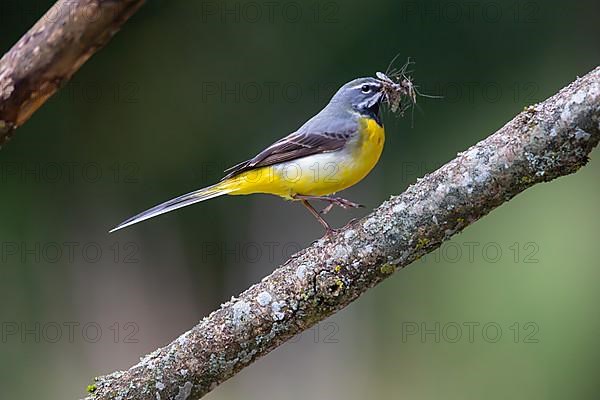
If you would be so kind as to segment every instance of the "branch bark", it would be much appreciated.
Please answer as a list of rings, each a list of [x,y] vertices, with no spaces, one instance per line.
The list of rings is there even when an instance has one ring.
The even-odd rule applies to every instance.
[[[15,130],[30,118],[33,113],[71,77],[95,52],[106,44],[110,39],[144,2],[144,0],[58,0],[47,12],[0,60],[0,147],[4,145]]]
[[[588,161],[588,155],[600,139],[600,66],[540,104],[528,107],[494,134],[462,153],[438,170],[419,180],[401,195],[392,197],[373,212],[332,237],[321,239],[289,260],[260,282],[225,304],[170,344],[149,354],[129,370],[97,378],[89,399],[198,399],[248,365],[294,336],[344,307],[397,270],[439,247],[441,243],[527,188],[576,171]]]

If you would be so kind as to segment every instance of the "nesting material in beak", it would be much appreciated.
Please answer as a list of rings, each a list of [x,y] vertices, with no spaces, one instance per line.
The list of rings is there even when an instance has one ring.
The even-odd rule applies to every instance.
[[[382,89],[386,101],[389,105],[392,112],[398,112],[399,109],[401,114],[408,108],[403,105],[403,99],[407,98],[412,104],[416,104],[416,90],[411,78],[407,76],[402,72],[389,77],[385,74],[377,71],[376,76],[383,84]]]

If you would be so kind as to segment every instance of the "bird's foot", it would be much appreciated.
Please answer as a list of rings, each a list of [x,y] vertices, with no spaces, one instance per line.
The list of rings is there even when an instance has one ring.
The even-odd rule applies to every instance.
[[[347,222],[342,229],[346,229],[352,226],[360,220],[358,218],[354,218]]]

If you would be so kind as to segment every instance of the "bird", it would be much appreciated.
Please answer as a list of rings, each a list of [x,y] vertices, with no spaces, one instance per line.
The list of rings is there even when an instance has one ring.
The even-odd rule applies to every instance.
[[[301,203],[317,220],[324,227],[326,235],[336,231],[323,217],[336,205],[345,209],[362,207],[362,205],[334,195],[356,184],[365,178],[377,164],[384,148],[385,132],[381,116],[381,105],[387,99],[395,102],[401,86],[379,71],[376,78],[366,77],[355,79],[343,85],[332,97],[327,105],[295,131],[270,145],[255,156],[226,170],[225,175],[218,183],[183,195],[155,206],[124,221],[109,232],[113,232],[162,214],[193,204],[225,195],[271,194],[290,201]],[[312,201],[323,201],[328,205],[320,212],[313,208]]]

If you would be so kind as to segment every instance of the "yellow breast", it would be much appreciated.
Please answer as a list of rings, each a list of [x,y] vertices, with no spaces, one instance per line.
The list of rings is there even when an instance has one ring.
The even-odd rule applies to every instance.
[[[354,166],[348,171],[356,180],[353,184],[363,179],[375,166],[379,160],[383,150],[385,139],[385,135],[384,128],[373,119],[369,118],[363,118],[359,121],[361,125],[360,134],[361,139],[354,151]]]
[[[244,173],[235,178],[237,189],[229,194],[269,193],[290,199],[296,194],[319,196],[330,195],[354,185],[367,176],[377,163],[383,150],[385,138],[384,129],[374,119],[363,117],[359,120],[358,136],[348,142],[344,148],[337,151],[318,154],[272,166],[265,167]]]

